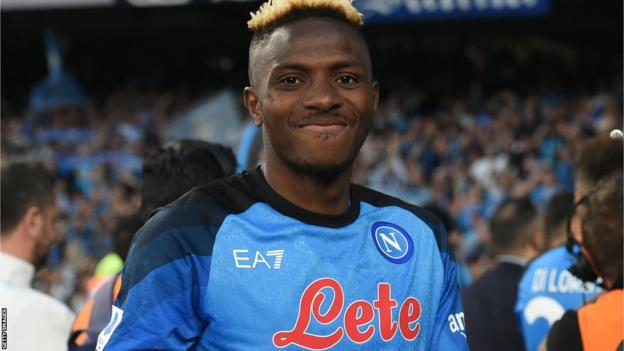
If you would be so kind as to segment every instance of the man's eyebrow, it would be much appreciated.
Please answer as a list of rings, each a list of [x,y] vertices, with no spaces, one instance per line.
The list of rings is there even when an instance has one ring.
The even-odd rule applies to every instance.
[[[272,71],[283,70],[291,70],[302,71],[309,72],[309,68],[305,66],[307,65],[296,63],[291,63],[287,62],[285,63],[277,64],[277,65],[273,67]]]
[[[364,68],[364,64],[358,60],[354,59],[348,59],[350,60],[339,61],[331,64],[330,67],[331,71],[346,68],[352,68],[356,67],[360,68]],[[308,72],[310,69],[307,65],[299,63],[285,62],[277,65],[273,67],[272,71],[281,70],[292,70]]]
[[[364,68],[364,64],[358,60],[353,59],[351,60],[340,61],[331,65],[331,69],[333,70],[337,70],[345,68]]]

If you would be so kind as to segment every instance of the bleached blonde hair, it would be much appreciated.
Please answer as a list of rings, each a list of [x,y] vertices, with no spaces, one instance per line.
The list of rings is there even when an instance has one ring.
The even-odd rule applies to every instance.
[[[295,11],[316,10],[326,10],[335,12],[343,16],[351,24],[357,26],[363,25],[363,16],[352,4],[352,0],[269,0],[260,6],[257,12],[251,14],[251,18],[247,23],[249,29],[255,32],[259,32],[269,28]]]

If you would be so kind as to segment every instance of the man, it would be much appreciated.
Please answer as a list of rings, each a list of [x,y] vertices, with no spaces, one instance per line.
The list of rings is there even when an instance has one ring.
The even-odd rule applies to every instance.
[[[520,282],[518,289],[518,299],[515,309],[516,316],[520,324],[527,350],[536,351],[544,338],[548,333],[550,326],[561,317],[566,310],[576,309],[592,299],[601,289],[592,282],[584,282],[570,273],[567,269],[575,263],[577,257],[568,251],[565,244],[568,228],[567,224],[569,215],[572,211],[574,199],[579,200],[603,178],[615,172],[621,172],[623,168],[623,145],[621,140],[614,140],[598,137],[586,141],[579,146],[574,164],[576,179],[575,195],[567,195],[567,204],[561,204],[562,209],[561,214],[556,221],[558,230],[550,250],[537,258],[529,265]],[[577,235],[577,242],[583,239]],[[547,218],[555,216],[547,214]]]
[[[623,183],[622,173],[618,172],[604,180],[577,203],[577,211],[582,209],[580,216],[583,241],[581,245],[583,254],[587,259],[594,273],[602,278],[607,291],[592,302],[577,310],[568,310],[559,321],[554,324],[548,335],[546,346],[549,351],[571,351],[582,350],[587,351],[624,350],[624,317],[622,313],[624,309],[623,274],[623,256],[622,252],[623,242]]]
[[[57,213],[54,198],[53,179],[40,163],[11,163],[2,165],[1,178],[1,221],[2,227],[0,239],[0,302],[6,322],[6,347],[3,339],[3,347],[13,351],[26,350],[66,350],[66,342],[74,315],[65,305],[49,296],[30,288],[37,265],[44,261],[48,248],[57,238],[55,231],[55,221]]]
[[[126,258],[133,234],[143,225],[144,221],[152,211],[175,200],[195,186],[220,178],[234,174],[236,166],[236,160],[232,150],[221,145],[198,140],[183,139],[169,142],[145,159],[142,171],[141,194],[141,205],[139,213],[118,220],[113,237],[114,254],[123,262]],[[78,315],[74,323],[68,345],[69,351],[86,351],[95,349],[98,335],[104,329],[111,317],[111,306],[116,298],[121,286],[121,277],[118,273],[113,275],[92,295]]]
[[[525,266],[527,262],[536,256],[543,248],[544,239],[542,229],[542,224],[537,209],[527,198],[507,200],[498,207],[493,216],[490,223],[491,240],[497,263],[494,267],[485,272],[470,286],[464,290],[463,299],[466,316],[468,342],[471,350],[475,351],[502,350],[508,351],[519,350],[524,350],[524,344],[514,317],[514,305],[516,301],[517,286]]]
[[[441,224],[423,210],[349,182],[354,159],[366,137],[378,99],[378,83],[373,81],[369,52],[361,31],[361,17],[348,0],[288,0],[265,3],[248,24],[254,32],[250,49],[250,87],[245,89],[245,103],[256,125],[262,127],[266,161],[260,168],[196,188],[152,217],[138,233],[123,272],[123,281],[110,324],[100,335],[98,343],[107,350],[152,349],[268,350],[278,348],[320,350],[328,349],[415,350],[466,350],[463,316],[456,278],[455,264]]]

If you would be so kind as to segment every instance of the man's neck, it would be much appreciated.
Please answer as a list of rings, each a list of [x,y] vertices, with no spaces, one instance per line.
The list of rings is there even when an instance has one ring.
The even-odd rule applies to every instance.
[[[3,234],[0,243],[0,252],[16,257],[28,262],[33,262],[32,247],[28,243],[24,242],[17,242],[23,239],[23,235],[20,233],[14,231],[14,232]]]
[[[549,244],[549,248],[553,248],[558,247],[566,243],[567,242],[567,238],[564,236],[560,236],[562,237],[557,237],[550,240]]]
[[[338,215],[347,211],[349,207],[351,168],[336,177],[333,181],[326,183],[316,178],[312,175],[300,174],[281,162],[267,159],[266,163],[262,165],[262,169],[267,182],[275,192],[290,202],[308,211],[321,214],[332,215]]]
[[[519,258],[523,261],[527,262],[535,258],[535,257],[541,253],[531,247],[523,247],[525,248],[506,250],[498,253],[497,257],[515,257]]]

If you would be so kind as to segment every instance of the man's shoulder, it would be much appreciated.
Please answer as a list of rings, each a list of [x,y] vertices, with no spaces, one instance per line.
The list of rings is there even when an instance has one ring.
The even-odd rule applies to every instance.
[[[218,227],[226,216],[243,212],[257,201],[243,175],[239,174],[227,178],[215,180],[205,184],[194,187],[175,201],[153,212],[140,232],[155,234],[167,232],[173,229],[180,230],[192,230],[199,227]]]
[[[185,209],[189,210],[196,209],[213,209],[217,207],[229,212],[242,212],[258,200],[253,188],[249,182],[246,173],[240,173],[225,178],[213,180],[205,184],[199,185],[193,188],[166,207],[170,208]]]
[[[427,224],[435,232],[442,228],[443,228],[441,221],[430,212],[427,210],[418,206],[408,203],[398,198],[357,184],[353,184],[353,190],[357,192],[357,195],[360,200],[375,207],[397,207],[409,212]]]
[[[61,350],[67,348],[66,341],[70,334],[71,326],[74,319],[74,313],[64,304],[50,296],[30,288],[15,288],[10,290],[20,294],[7,293],[3,286],[2,294],[3,307],[7,307],[7,314],[9,333],[8,350],[12,349],[19,344],[23,349],[34,350]],[[10,340],[13,334],[13,341]]]
[[[352,184],[352,188],[359,200],[376,208],[381,208],[394,207],[406,212],[412,215],[418,220],[425,224],[430,230],[436,241],[440,252],[448,253],[450,250],[446,230],[440,220],[433,214],[429,211],[420,207],[406,202],[393,196],[356,184]],[[455,259],[450,255],[453,260]]]
[[[52,297],[44,293],[29,287],[15,287],[3,288],[3,299],[11,311],[11,305],[18,304],[15,308],[20,311],[14,311],[14,313],[27,315],[33,318],[37,317],[42,318],[52,317],[58,319],[64,320],[73,319],[73,312],[66,305]]]
[[[570,266],[574,261],[574,256],[567,251],[565,245],[561,245],[556,247],[555,247],[548,250],[530,262],[525,271],[524,276],[528,276],[534,273],[538,269],[547,268],[551,268],[564,269]]]
[[[473,290],[482,291],[486,291],[495,295],[502,291],[498,289],[504,289],[510,287],[515,287],[520,278],[520,274],[522,271],[522,267],[518,265],[505,263],[497,263],[487,269],[475,280],[471,286],[466,289],[468,291]]]

